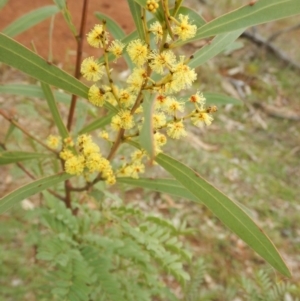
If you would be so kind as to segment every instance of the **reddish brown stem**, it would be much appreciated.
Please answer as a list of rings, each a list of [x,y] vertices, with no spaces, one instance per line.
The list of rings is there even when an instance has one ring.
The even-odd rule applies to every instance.
[[[80,31],[79,36],[76,37],[77,45],[77,52],[76,59],[75,72],[74,76],[78,79],[80,78],[80,68],[82,57],[82,53],[85,28],[86,23],[88,6],[88,1],[90,0],[84,0],[82,12],[82,16],[81,20]],[[68,131],[70,131],[72,126],[77,99],[77,96],[73,94],[72,96],[70,109],[69,112],[67,126]]]
[[[82,57],[84,36],[85,30],[86,21],[87,17],[88,5],[89,0],[84,0],[83,3],[82,15],[81,19],[80,30],[79,34],[76,38],[77,44],[77,52],[76,59],[75,72],[74,74],[75,78],[79,79],[80,77],[80,68]],[[77,101],[77,96],[73,94],[72,96],[71,103],[69,111],[67,126],[68,131],[70,132],[71,130],[73,120]],[[71,209],[72,208],[71,203],[71,184],[69,180],[65,180],[65,189],[66,193],[64,202],[65,202],[66,207]],[[73,211],[73,214],[76,215],[76,211]]]

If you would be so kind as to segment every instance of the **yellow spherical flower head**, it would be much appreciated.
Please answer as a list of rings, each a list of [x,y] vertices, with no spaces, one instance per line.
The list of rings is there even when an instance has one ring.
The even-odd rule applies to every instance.
[[[64,148],[59,154],[60,158],[66,161],[67,160],[73,157],[74,155],[72,151],[66,148]]]
[[[113,129],[118,130],[121,128],[124,129],[131,129],[135,124],[132,116],[130,110],[121,110],[119,113],[112,118],[111,125]]]
[[[65,161],[65,171],[70,174],[73,175],[80,175],[83,173],[85,165],[84,164],[85,159],[84,158],[82,155],[76,156],[75,155]]]
[[[73,139],[70,137],[66,137],[68,138],[65,138],[63,142],[65,147],[73,147],[74,145]]]
[[[174,139],[179,139],[187,135],[187,133],[184,127],[182,120],[178,121],[175,121],[168,123],[167,128],[167,132],[168,136]]]
[[[91,153],[86,159],[85,163],[85,167],[87,167],[90,173],[96,172],[97,171],[99,172],[101,168],[101,161],[102,157],[100,153],[94,152],[95,153]]]
[[[94,60],[94,57],[89,57],[85,59],[84,59],[81,65],[81,72],[84,78],[91,81],[97,81],[101,79],[104,73],[103,66],[102,66]]]
[[[122,42],[118,40],[114,40],[110,45],[108,48],[108,51],[112,53],[116,58],[119,58],[122,54],[122,52],[125,46]]]
[[[159,6],[158,2],[156,1],[158,0],[147,0],[146,5],[146,9],[151,12],[154,13],[155,13]]]
[[[145,171],[145,165],[143,163],[139,162],[134,162],[132,165],[132,170],[131,177],[135,179],[138,179],[140,173],[144,173]]]
[[[189,16],[180,14],[179,17],[180,22],[177,21],[175,25],[173,27],[173,33],[177,35],[178,35],[179,38],[184,41],[188,39],[192,38],[196,35],[197,27],[196,25],[193,25],[189,23]]]
[[[166,96],[162,94],[161,94],[157,95],[157,96],[155,100],[155,109],[158,110],[165,110],[169,101],[169,97]]]
[[[58,149],[59,145],[60,147],[61,142],[61,138],[60,136],[50,135],[49,135],[47,139],[47,145],[52,149]]]
[[[129,84],[128,90],[134,92],[138,93],[144,81],[147,77],[147,71],[143,68],[134,68],[133,72],[132,73],[128,78],[126,82]]]
[[[156,155],[157,155],[162,152],[161,147],[166,144],[167,140],[166,136],[164,134],[157,132],[154,135],[155,154]]]
[[[168,101],[166,105],[165,110],[169,115],[174,115],[178,112],[184,112],[185,107],[183,102],[181,102],[177,101],[174,97],[168,97]]]
[[[103,47],[104,45],[108,43],[108,36],[109,36],[108,32],[105,31],[103,25],[96,24],[94,27],[87,35],[87,40],[89,45],[95,48]]]
[[[206,101],[206,99],[203,95],[203,94],[198,91],[197,92],[197,93],[190,96],[189,101],[192,103],[200,105],[200,109],[202,110],[204,105]]]
[[[96,106],[102,107],[104,105],[105,99],[105,90],[104,90],[100,88],[95,85],[92,85],[89,90],[88,94],[88,98],[89,102]]]
[[[109,141],[109,135],[107,131],[103,130],[99,132],[98,136],[103,139]]]
[[[147,156],[147,155],[145,151],[146,150],[138,150],[134,151],[131,155],[131,158],[133,162],[137,162],[135,161],[141,162],[143,158]]]
[[[184,56],[181,56],[179,62],[174,66],[173,71],[172,69],[173,74],[172,76],[174,80],[173,85],[174,92],[176,92],[175,90],[176,88],[178,92],[179,91],[183,89],[191,87],[192,83],[197,79],[197,75],[194,69],[192,69],[187,65],[184,62]]]
[[[84,147],[86,144],[94,142],[92,140],[92,139],[91,135],[83,134],[79,136],[78,136],[76,141],[76,145],[80,148]]]
[[[155,51],[151,52],[148,58],[150,61],[149,65],[151,69],[157,73],[162,74],[164,73],[164,68],[172,69],[174,65],[176,62],[176,57],[174,53],[170,50],[169,50],[159,53]]]
[[[139,178],[139,173],[144,173],[145,169],[145,168],[144,164],[139,161],[138,161],[131,164],[126,164],[120,168],[117,172],[117,175],[120,177],[131,177],[136,179]]]
[[[83,145],[82,146],[80,150],[80,151],[85,157],[86,158],[95,153],[100,153],[100,149],[98,145],[96,143],[92,142],[88,142]]]
[[[212,123],[213,119],[213,117],[209,114],[205,112],[199,112],[198,110],[194,110],[192,113],[191,119],[192,123],[196,126],[202,127],[204,124],[208,126]]]
[[[154,113],[152,118],[153,122],[153,127],[154,129],[158,129],[164,127],[166,123],[166,117],[164,113],[163,112],[159,112],[155,114]]]
[[[121,89],[118,94],[119,101],[120,105],[124,108],[129,108],[133,105],[135,100],[135,96],[127,89]]]
[[[157,21],[153,23],[150,26],[150,27],[149,31],[153,33],[155,37],[155,42],[158,43],[161,39],[162,41],[163,35],[163,30],[161,24]]]
[[[142,66],[145,62],[146,63],[148,55],[148,48],[146,44],[139,39],[131,41],[127,47],[127,51],[133,63],[134,63],[138,66]]]

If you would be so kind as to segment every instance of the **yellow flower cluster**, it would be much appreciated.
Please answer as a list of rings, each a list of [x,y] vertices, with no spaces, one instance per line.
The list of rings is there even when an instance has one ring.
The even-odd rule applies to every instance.
[[[88,57],[82,62],[81,71],[84,78],[95,83],[91,86],[88,93],[88,100],[94,105],[100,107],[107,103],[115,107],[117,113],[111,118],[110,128],[113,134],[118,130],[117,138],[121,143],[127,139],[138,137],[144,121],[143,112],[144,90],[154,96],[154,102],[152,119],[153,137],[155,148],[155,154],[160,153],[168,138],[179,139],[187,135],[185,125],[188,120],[195,126],[210,125],[213,119],[211,113],[216,112],[216,107],[205,108],[205,97],[198,91],[187,99],[178,98],[178,93],[191,87],[198,77],[195,70],[188,65],[189,60],[183,56],[177,57],[171,46],[172,41],[167,30],[157,21],[150,25],[146,34],[153,36],[157,45],[156,49],[150,49],[150,44],[140,39],[131,40],[126,46],[120,40],[109,41],[109,35],[106,29],[106,24],[96,25],[87,35],[88,43],[93,47],[104,49],[104,60],[100,62],[92,57]],[[75,155],[73,146],[65,146],[60,155],[65,161],[66,171],[72,174],[76,174],[100,172],[107,182],[112,183],[116,180],[110,164],[101,154],[99,147],[93,143],[90,136],[84,135],[78,137],[76,144],[77,150]],[[124,49],[134,65],[133,69],[122,86],[116,85],[111,77],[111,70],[108,65],[109,58],[108,54],[112,55],[117,59],[122,56]],[[146,151],[142,149],[132,153],[130,160],[124,160],[120,168],[115,171],[115,175],[137,178],[139,174],[144,172],[145,167],[143,162],[147,157]],[[170,28],[172,37],[184,41],[192,38],[196,35],[197,27],[189,20],[189,16],[180,14],[178,18],[170,17]],[[159,8],[158,0],[147,0],[146,9],[153,13]],[[108,131],[103,131],[98,135],[103,139],[114,143],[114,139],[110,140]],[[185,106],[187,102],[191,103],[195,107],[189,112],[185,114]],[[108,78],[107,86],[100,83],[105,72]],[[155,77],[150,75],[155,72]]]
[[[139,173],[144,173],[145,169],[145,165],[142,162],[143,158],[147,157],[146,151],[142,150],[137,150],[132,153],[131,157],[131,161],[122,165],[122,167],[117,170],[116,175],[119,177],[131,177],[136,179],[139,178]]]
[[[98,145],[92,141],[92,136],[84,134],[79,136],[76,141],[76,148],[73,143],[64,143],[64,147],[60,153],[60,158],[65,161],[65,171],[70,174],[75,175],[82,175],[87,176],[96,172],[101,174],[102,179],[104,179],[107,183],[111,185],[115,183],[116,179],[109,161],[101,155],[100,149]]]

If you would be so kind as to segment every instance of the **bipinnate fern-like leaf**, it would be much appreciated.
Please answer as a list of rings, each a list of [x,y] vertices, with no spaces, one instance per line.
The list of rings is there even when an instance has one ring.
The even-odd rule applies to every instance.
[[[299,301],[299,298],[296,297],[297,293],[298,293],[296,287],[290,283],[286,283],[283,281],[278,282],[272,279],[267,272],[263,270],[259,270],[256,274],[255,279],[248,278],[244,277],[242,279],[242,286],[244,293],[245,300],[258,301],[275,301],[282,300]]]
[[[188,284],[185,291],[185,301],[198,301],[199,299],[199,295],[201,291],[200,287],[203,282],[204,278],[207,268],[203,258],[200,258],[196,263],[194,267],[193,268],[191,276],[191,280]]]
[[[189,274],[183,269],[183,263],[190,261],[191,257],[189,252],[183,248],[182,244],[177,237],[183,231],[177,228],[171,223],[157,216],[150,216],[139,209],[123,205],[117,207],[109,206],[98,210],[92,209],[85,205],[76,205],[80,213],[76,216],[60,201],[46,194],[46,202],[47,208],[42,209],[42,219],[49,230],[48,235],[44,236],[38,250],[37,258],[49,263],[48,274],[49,284],[56,299],[68,301],[102,300],[109,301],[126,301],[139,300],[143,301],[162,300],[177,300],[171,289],[163,283],[166,275],[172,275],[174,280],[183,285],[189,280]]]

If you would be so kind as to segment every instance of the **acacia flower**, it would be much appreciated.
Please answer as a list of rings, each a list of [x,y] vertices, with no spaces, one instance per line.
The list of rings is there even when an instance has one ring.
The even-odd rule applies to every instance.
[[[157,9],[159,6],[158,1],[156,0],[147,0],[146,5],[146,9],[151,12],[154,13],[155,13]]]
[[[163,134],[159,132],[156,132],[154,135],[155,155],[157,155],[162,152],[161,147],[161,146],[165,145],[167,141],[167,137]]]
[[[108,141],[109,139],[109,135],[107,131],[103,130],[99,132],[98,136],[103,139]]]
[[[166,107],[168,103],[169,99],[170,98],[162,94],[159,94],[156,98],[155,105],[155,109],[159,109],[164,110]]]
[[[149,65],[151,69],[157,73],[162,74],[164,73],[164,68],[166,68],[171,69],[174,65],[176,62],[176,57],[174,53],[170,50],[167,50],[160,53],[159,53],[156,51],[151,52],[148,58],[150,61]]]
[[[68,138],[65,138],[63,142],[65,146],[73,147],[74,145],[73,139],[70,137],[66,137]]]
[[[118,40],[114,40],[110,45],[108,48],[108,51],[112,53],[117,58],[119,58],[122,54],[122,52],[125,46],[122,42]]]
[[[49,135],[47,139],[47,142],[46,142],[48,146],[52,149],[57,149],[59,146],[61,142],[61,138],[60,136],[50,135]]]
[[[190,102],[196,104],[196,103],[200,105],[200,109],[202,110],[204,105],[206,101],[206,99],[203,95],[203,94],[198,91],[197,90],[196,94],[191,95],[189,99]]]
[[[138,161],[131,164],[126,164],[120,168],[117,172],[118,176],[123,177],[128,177],[135,178],[135,179],[139,178],[139,173],[144,173],[145,169],[145,168],[144,164]]]
[[[132,161],[138,161],[140,162],[146,154],[144,150],[138,150],[134,151],[131,155]]]
[[[100,153],[96,152],[92,153],[87,157],[87,158],[85,162],[85,167],[87,167],[89,171],[89,172],[94,173],[92,172],[100,171],[101,167],[102,167],[101,162],[102,157]]]
[[[196,110],[192,112],[191,120],[194,125],[197,126],[202,127],[204,124],[208,126],[212,123],[213,119],[213,117],[209,114],[205,112],[200,112]]]
[[[127,89],[121,89],[118,94],[119,102],[122,107],[127,108],[131,107],[133,104],[135,100],[135,96]]]
[[[139,178],[139,174],[145,172],[145,165],[143,163],[139,162],[134,162],[132,165],[132,172],[130,176],[135,179],[138,179]]]
[[[185,107],[183,102],[181,102],[177,101],[174,97],[168,97],[168,101],[166,105],[165,110],[169,115],[175,115],[177,111],[178,112],[184,112]]]
[[[134,92],[138,92],[147,77],[147,71],[143,68],[134,68],[133,72],[132,73],[128,78],[126,82],[130,85],[128,89]]]
[[[84,144],[83,144],[80,150],[80,151],[85,157],[86,158],[95,153],[100,153],[100,149],[98,145],[93,142],[89,142]]]
[[[173,71],[173,77],[176,83],[180,86],[180,90],[185,88],[189,88],[192,84],[197,78],[197,75],[194,69],[192,69],[187,65],[184,62],[184,56],[182,56],[181,55],[180,60],[175,66],[172,71]]]
[[[159,112],[155,114],[154,113],[152,118],[153,122],[153,128],[156,129],[163,127],[166,123],[166,117],[164,113],[163,112]]]
[[[87,35],[87,40],[89,45],[95,48],[103,47],[105,42],[106,45],[107,44],[109,35],[107,31],[105,31],[103,25],[98,24],[94,26],[94,27]]]
[[[167,128],[167,132],[168,136],[174,139],[179,139],[187,135],[187,133],[184,127],[182,120],[178,120],[180,121],[175,121],[168,123]]]
[[[77,146],[82,147],[87,144],[90,143],[94,142],[92,140],[92,139],[91,135],[83,134],[79,136],[78,135],[76,142]]]
[[[100,88],[95,85],[92,85],[89,90],[88,93],[88,98],[89,102],[96,106],[102,107],[104,105],[105,99],[105,92],[104,90]]]
[[[162,146],[166,144],[167,140],[166,136],[163,134],[159,132],[156,132],[154,135],[154,139],[155,143],[159,146]]]
[[[184,41],[188,39],[192,38],[196,35],[197,27],[196,25],[193,25],[189,23],[189,16],[180,14],[179,17],[180,22],[177,21],[175,25],[173,27],[173,33],[179,36],[180,39]]]
[[[104,71],[101,65],[94,60],[94,57],[89,57],[85,59],[84,59],[81,65],[81,72],[84,78],[91,81],[97,81],[101,79],[104,73]]]
[[[139,39],[131,41],[127,47],[127,51],[133,63],[134,63],[138,66],[142,66],[147,60],[148,54],[148,48],[146,44]]]
[[[163,30],[161,24],[157,21],[153,23],[150,26],[150,27],[149,31],[153,33],[155,37],[155,42],[158,43],[160,39],[161,41],[163,37]]]
[[[59,154],[60,158],[66,161],[67,160],[73,157],[74,155],[72,151],[68,149],[64,148]]]
[[[111,125],[113,129],[117,130],[121,128],[124,129],[131,129],[135,124],[132,116],[130,110],[121,110],[119,113],[112,118]]]
[[[76,156],[75,155],[65,161],[65,171],[70,174],[73,175],[79,175],[83,173],[84,167],[84,158],[82,155]]]

